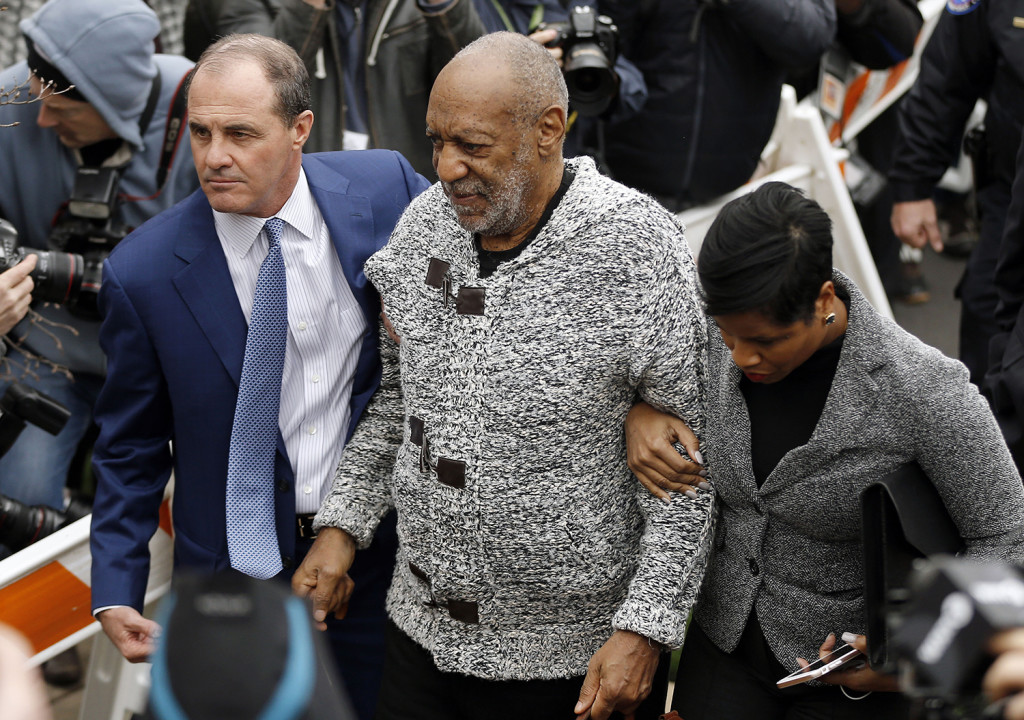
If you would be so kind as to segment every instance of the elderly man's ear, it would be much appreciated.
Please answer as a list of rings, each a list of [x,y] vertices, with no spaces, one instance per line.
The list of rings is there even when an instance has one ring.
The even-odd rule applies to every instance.
[[[561,154],[561,147],[566,131],[566,116],[564,110],[557,106],[551,106],[543,112],[537,123],[539,153],[543,157]]]

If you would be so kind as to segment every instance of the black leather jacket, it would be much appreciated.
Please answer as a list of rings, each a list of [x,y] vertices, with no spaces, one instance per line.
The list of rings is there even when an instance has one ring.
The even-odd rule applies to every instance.
[[[833,0],[599,0],[599,8],[614,19],[622,34],[622,52],[643,72],[648,88],[648,101],[637,116],[606,128],[606,158],[614,176],[622,182],[658,196],[680,200],[682,205],[701,203],[737,187],[750,178],[774,126],[785,70],[816,62],[833,40],[837,24]]]

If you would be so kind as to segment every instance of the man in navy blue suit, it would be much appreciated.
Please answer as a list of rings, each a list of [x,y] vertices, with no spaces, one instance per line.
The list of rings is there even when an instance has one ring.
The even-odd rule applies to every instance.
[[[311,520],[328,488],[344,446],[380,379],[377,337],[379,299],[361,271],[364,260],[384,244],[407,203],[428,185],[397,152],[373,151],[302,155],[312,125],[307,72],[295,52],[279,41],[255,35],[228,36],[209,48],[197,64],[188,89],[189,132],[201,190],[141,227],[118,246],[105,263],[100,303],[104,318],[100,340],[108,359],[108,375],[95,413],[101,431],[93,454],[98,481],[92,528],[92,606],[107,635],[129,661],[146,659],[159,626],[141,615],[149,568],[148,541],[158,526],[161,497],[172,470],[175,478],[173,516],[175,568],[214,572],[238,565],[228,547],[229,454],[237,465],[235,414],[247,338],[260,269],[271,245],[268,218],[278,217],[272,248],[280,247],[287,288],[287,332],[281,381],[276,454],[264,479],[268,527],[276,529],[273,565],[286,581],[311,544]],[[372,716],[383,658],[384,597],[392,570],[395,544],[393,527],[359,558],[350,575],[361,590],[344,619],[331,626],[332,645],[357,712],[365,720]],[[269,439],[266,456],[276,453]]]

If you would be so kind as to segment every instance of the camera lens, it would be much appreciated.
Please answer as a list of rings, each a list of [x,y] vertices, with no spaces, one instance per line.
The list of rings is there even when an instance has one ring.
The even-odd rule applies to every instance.
[[[78,316],[93,319],[100,319],[97,304],[98,293],[101,285],[103,256],[90,255],[85,257],[81,274],[80,289],[74,303],[70,309],[72,313]],[[83,257],[75,255],[76,259]]]
[[[588,116],[598,115],[607,109],[616,93],[616,79],[614,71],[605,54],[595,43],[580,43],[571,49],[564,68],[564,75],[570,99],[574,107],[581,115]]]
[[[592,68],[581,68],[574,77],[574,86],[578,94],[590,94],[599,90],[602,86],[602,74],[600,70],[596,70]]]
[[[61,304],[65,304],[72,301],[77,297],[82,284],[84,272],[82,255],[57,252],[37,252],[38,259],[35,270],[31,273],[35,286],[32,294],[34,299]]]
[[[0,494],[0,543],[6,546],[13,551],[17,551],[46,536],[57,530],[66,519],[64,515],[56,510],[43,506],[28,506]]]

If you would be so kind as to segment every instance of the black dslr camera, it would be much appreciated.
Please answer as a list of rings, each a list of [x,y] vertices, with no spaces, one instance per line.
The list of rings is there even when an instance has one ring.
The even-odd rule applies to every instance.
[[[936,556],[930,559],[917,561],[910,582],[910,601],[896,612],[890,621],[893,627],[890,652],[896,659],[903,691],[919,701],[922,718],[929,720],[998,718],[1002,716],[1001,707],[989,707],[981,691],[981,679],[993,659],[986,650],[989,639],[999,631],[1024,626],[1024,579],[1018,569],[1002,562],[965,559],[951,556]]]
[[[129,228],[113,220],[120,202],[118,187],[123,168],[80,167],[77,171],[71,197],[51,232],[49,240],[52,251],[40,251],[19,247],[16,229],[8,222],[0,219],[0,273],[13,267],[29,253],[38,254],[37,265],[31,276],[35,284],[33,299],[65,305],[76,315],[93,319],[98,317],[96,299],[101,283],[102,263],[116,244],[128,234]]]
[[[65,407],[51,398],[26,385],[14,381],[0,399],[0,456],[4,455],[11,447],[28,422],[56,436],[63,428],[71,414]],[[4,545],[14,552],[90,513],[90,506],[80,501],[73,501],[61,511],[44,505],[29,506],[0,494],[0,545]]]
[[[586,116],[598,116],[607,109],[618,92],[618,79],[613,67],[617,56],[618,30],[609,17],[596,14],[592,7],[576,6],[570,10],[568,22],[542,24],[539,29],[556,29],[560,34],[547,46],[563,48],[563,72],[570,100],[579,114]]]

